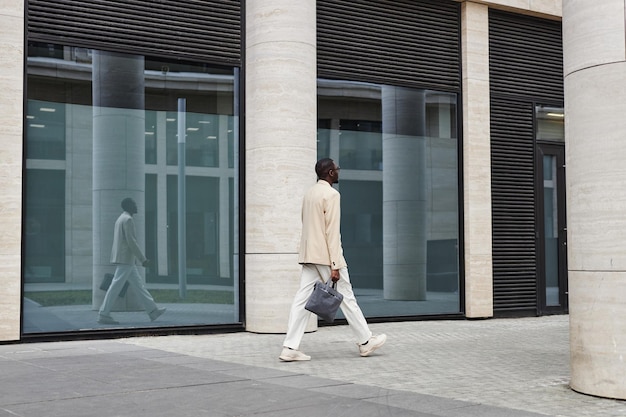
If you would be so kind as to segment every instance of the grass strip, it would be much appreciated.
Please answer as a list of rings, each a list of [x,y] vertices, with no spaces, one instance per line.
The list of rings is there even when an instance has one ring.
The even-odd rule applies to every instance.
[[[187,290],[187,295],[185,299],[180,299],[178,290],[160,289],[149,290],[157,303],[196,303],[219,304],[234,304],[233,293],[229,291],[199,290]],[[29,291],[24,293],[25,297],[45,307],[53,306],[74,305],[87,305],[92,303],[92,294],[91,290],[69,290],[67,291]]]

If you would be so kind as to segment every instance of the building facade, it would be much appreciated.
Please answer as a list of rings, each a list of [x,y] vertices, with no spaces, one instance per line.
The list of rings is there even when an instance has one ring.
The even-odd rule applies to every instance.
[[[401,3],[360,1],[274,2],[221,1],[181,4],[138,2],[123,12],[114,2],[43,2],[30,0],[23,7],[7,6],[2,16],[16,31],[2,34],[7,55],[6,138],[5,186],[7,221],[5,236],[7,285],[0,296],[5,314],[0,335],[5,341],[63,334],[199,328],[239,327],[256,332],[284,332],[289,305],[298,280],[297,249],[300,195],[315,180],[312,167],[319,157],[330,156],[342,166],[342,231],[345,253],[364,312],[372,320],[548,314],[567,312],[567,268],[564,250],[565,212],[562,60],[560,2],[461,2],[445,0],[408,0]],[[105,293],[104,278],[113,272],[109,259],[113,225],[125,196],[140,202],[135,219],[139,240],[152,264],[141,273],[158,303],[171,304],[169,313],[155,324],[144,319],[132,289],[116,302],[121,326],[99,326],[94,320]]]
[[[0,236],[0,342],[129,334],[234,330],[285,332],[289,306],[298,283],[297,249],[301,194],[315,179],[312,168],[317,158],[331,156],[342,168],[342,236],[354,286],[365,315],[372,321],[462,317],[473,318],[570,313],[572,387],[584,393],[626,399],[623,365],[623,226],[623,92],[626,50],[623,0],[606,0],[600,4],[558,0],[247,1],[235,0],[160,2],[106,0],[0,1],[0,81],[2,226]],[[123,198],[133,197],[140,207],[135,219],[139,242],[151,262],[141,273],[157,302],[169,310],[153,323],[143,314],[133,289],[122,292],[113,311],[120,325],[100,325],[95,320],[113,267],[109,261],[113,225]]]
[[[41,338],[234,329],[271,333],[285,331],[289,305],[298,284],[297,248],[301,194],[315,179],[312,166],[319,157],[331,156],[342,168],[342,231],[345,253],[361,306],[369,320],[557,314],[572,311],[572,387],[584,392],[625,399],[626,376],[616,374],[624,349],[618,338],[623,250],[621,242],[621,134],[624,130],[619,88],[624,72],[624,3],[617,0],[589,9],[578,2],[553,0],[251,1],[232,0],[163,2],[0,0],[2,156],[0,188],[2,195],[0,342]],[[135,219],[140,243],[151,263],[141,274],[157,302],[169,309],[156,323],[145,318],[132,289],[118,298],[114,313],[121,325],[98,325],[96,315],[105,293],[113,226],[124,197],[133,197],[140,207]]]

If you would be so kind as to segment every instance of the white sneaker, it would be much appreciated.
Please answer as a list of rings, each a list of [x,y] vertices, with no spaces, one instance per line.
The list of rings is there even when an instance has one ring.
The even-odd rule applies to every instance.
[[[153,321],[154,321],[164,313],[165,313],[166,309],[167,308],[158,308],[149,313],[150,320]]]
[[[365,357],[369,355],[376,350],[382,346],[383,346],[386,341],[387,337],[384,333],[379,335],[373,336],[364,344],[357,345],[359,346],[360,356]]]
[[[279,357],[279,359],[286,362],[297,361],[310,361],[311,357],[298,350],[288,348],[284,347]]]
[[[98,323],[103,324],[119,324],[119,322],[115,320],[110,316],[99,314],[98,321]]]

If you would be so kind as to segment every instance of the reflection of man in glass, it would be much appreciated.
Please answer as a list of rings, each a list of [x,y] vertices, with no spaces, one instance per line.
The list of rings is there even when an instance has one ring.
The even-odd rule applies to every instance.
[[[115,273],[112,281],[99,312],[98,322],[102,324],[119,324],[109,315],[113,304],[126,282],[136,290],[144,307],[152,322],[165,312],[166,308],[158,308],[154,300],[143,283],[137,270],[136,259],[146,268],[149,262],[139,247],[136,238],[134,221],[132,216],[137,213],[137,204],[132,198],[126,198],[120,203],[124,212],[120,215],[115,224],[111,258],[111,262],[116,265]]]

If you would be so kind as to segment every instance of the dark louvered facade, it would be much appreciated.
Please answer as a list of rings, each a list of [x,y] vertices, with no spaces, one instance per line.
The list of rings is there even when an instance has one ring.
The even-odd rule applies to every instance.
[[[537,243],[538,232],[536,223],[537,199],[535,188],[536,150],[534,109],[537,104],[563,105],[563,72],[560,22],[518,15],[490,9],[489,20],[490,95],[491,105],[491,144],[492,184],[494,313],[536,312],[538,302]]]

